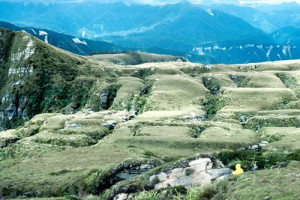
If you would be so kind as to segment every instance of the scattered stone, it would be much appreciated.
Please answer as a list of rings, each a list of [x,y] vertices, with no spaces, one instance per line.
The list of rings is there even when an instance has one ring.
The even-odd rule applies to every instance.
[[[258,150],[259,149],[259,145],[252,145],[254,146],[250,146],[249,149],[252,150]]]
[[[260,125],[256,125],[255,130],[258,131],[262,128],[261,127]]]
[[[265,149],[266,149],[266,148],[269,143],[270,142],[264,141],[262,141],[258,144],[260,148]]]
[[[82,126],[83,125],[74,123],[72,124],[66,124],[65,127],[67,129],[75,129],[82,128]]]
[[[198,138],[201,134],[203,130],[199,127],[196,127],[194,130],[193,134],[192,135],[193,138]]]
[[[127,200],[129,195],[130,194],[125,193],[121,193],[119,194],[112,199],[114,200]]]
[[[63,110],[63,113],[65,114],[72,115],[70,114],[75,114],[76,113],[74,109],[72,108],[67,108]]]
[[[205,121],[208,117],[207,113],[203,114],[202,116],[198,116],[197,119],[197,120],[201,122],[201,121]]]
[[[249,119],[245,116],[241,116],[240,119],[241,122],[243,123],[247,123]]]
[[[131,120],[135,118],[136,117],[136,113],[137,112],[133,111],[129,113],[128,120]]]
[[[266,145],[270,143],[267,141],[261,141],[260,144],[266,144]]]
[[[102,92],[100,95],[100,104],[101,108],[106,109],[107,107],[109,96],[109,92]]]
[[[81,112],[85,115],[89,115],[95,113],[93,110],[89,109],[86,109]]]
[[[113,120],[108,120],[110,121],[103,122],[105,123],[101,124],[110,130],[113,130],[115,127],[117,123],[117,122]]]

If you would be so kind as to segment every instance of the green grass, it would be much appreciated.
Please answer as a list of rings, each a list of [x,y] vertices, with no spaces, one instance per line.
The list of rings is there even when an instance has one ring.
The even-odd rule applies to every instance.
[[[201,109],[200,103],[206,99],[207,89],[203,85],[203,84],[195,80],[193,80],[185,76],[177,75],[159,75],[157,76],[152,76],[151,79],[155,80],[154,85],[153,83],[151,94],[147,101],[146,106],[146,111],[152,111],[156,110],[157,111],[172,110],[195,109]]]
[[[226,106],[223,108],[232,109],[238,109],[261,110],[269,110],[278,109],[278,107],[282,107],[284,104],[288,104],[289,102],[297,100],[297,99],[293,91],[289,89],[279,88],[224,88],[223,95],[222,97],[225,102]]]
[[[59,197],[89,199],[98,199],[121,187],[131,186],[141,192],[134,197],[138,199],[160,199],[163,191],[148,191],[145,175],[112,185],[102,186],[117,168],[131,161],[138,162],[156,160],[165,166],[172,168],[177,161],[201,153],[213,153],[223,159],[224,163],[230,167],[241,161],[247,170],[251,162],[259,161],[261,170],[244,174],[213,185],[199,188],[177,188],[181,192],[166,192],[169,199],[263,199],[269,195],[273,199],[297,199],[298,191],[295,186],[299,181],[295,178],[299,170],[291,160],[299,160],[299,122],[300,107],[298,91],[300,66],[299,61],[225,66],[221,65],[208,66],[186,62],[145,63],[133,66],[122,66],[108,63],[112,61],[125,62],[137,62],[164,61],[170,57],[138,53],[138,59],[131,55],[105,55],[89,57],[78,57],[43,43],[31,37],[24,39],[25,33],[19,33],[6,40],[12,45],[8,48],[12,54],[24,49],[30,38],[34,41],[35,52],[30,58],[14,62],[10,60],[0,69],[0,97],[9,92],[10,101],[1,102],[0,109],[5,109],[11,104],[18,102],[20,107],[25,110],[31,119],[24,124],[20,123],[5,126],[12,128],[18,126],[16,129],[0,132],[0,142],[11,141],[0,149],[0,194],[10,198],[25,197]],[[22,69],[23,67],[34,68],[30,77],[8,76],[9,68]],[[264,151],[242,151],[238,149],[258,144],[262,139],[270,142]],[[101,94],[105,92],[109,92],[109,102],[105,105],[101,105]],[[111,131],[103,125],[108,121],[114,121],[117,125]],[[269,170],[281,161],[283,167],[290,162],[288,167]],[[24,81],[24,85],[17,87],[9,86],[18,80]],[[23,122],[19,116],[10,122]],[[152,173],[163,168],[154,168]],[[27,102],[22,101],[26,96]],[[247,121],[240,121],[246,117]]]
[[[136,110],[134,106],[134,105],[129,106],[130,102],[131,104],[135,104],[131,102],[135,99],[133,98],[135,98],[141,95],[142,91],[145,87],[145,85],[143,84],[141,79],[135,78],[122,78],[116,83],[118,84],[122,85],[121,86],[117,93],[116,97],[114,100],[112,107],[112,109],[117,110],[125,110],[125,109],[129,111],[132,110]]]
[[[260,72],[255,73],[251,72],[253,73],[236,73],[230,76],[243,77],[245,77],[244,83],[240,83],[242,84],[238,86],[240,87],[249,88],[286,88],[282,81],[277,77],[274,74],[265,72],[264,73]]]
[[[264,138],[266,140],[271,142],[268,147],[268,148],[273,149],[280,149],[295,150],[300,149],[300,129],[295,127],[265,127],[267,128],[263,128],[260,132]]]
[[[287,200],[298,199],[300,195],[298,189],[299,179],[296,174],[299,174],[299,162],[295,163],[292,163],[286,168],[279,169],[265,170],[254,172],[249,172],[242,175],[236,178],[236,180],[229,181],[227,185],[227,189],[223,199],[263,199],[267,198],[272,199],[285,199]]]
[[[91,56],[89,57],[92,59],[108,62],[110,62],[119,65],[136,65],[144,63],[157,62],[167,62],[180,60],[185,61],[185,58],[166,55],[160,55],[147,53],[139,52],[123,52],[125,53],[111,54],[99,54]]]

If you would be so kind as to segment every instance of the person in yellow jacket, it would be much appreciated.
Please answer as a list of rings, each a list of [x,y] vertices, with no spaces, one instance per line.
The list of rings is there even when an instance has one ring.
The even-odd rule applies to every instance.
[[[236,175],[241,174],[244,172],[242,168],[241,169],[241,164],[236,164],[236,170],[232,172],[232,175]]]

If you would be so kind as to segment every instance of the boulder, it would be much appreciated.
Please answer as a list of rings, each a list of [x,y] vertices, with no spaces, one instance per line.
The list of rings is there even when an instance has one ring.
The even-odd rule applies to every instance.
[[[231,174],[232,170],[228,168],[213,168],[214,164],[210,158],[200,158],[195,160],[190,161],[186,167],[180,167],[172,169],[166,172],[162,172],[156,175],[150,176],[150,182],[155,183],[154,188],[159,189],[170,187],[181,186],[189,187],[203,185],[211,183],[219,178],[224,177]],[[220,163],[218,166],[222,166]]]
[[[103,124],[101,124],[110,130],[113,130],[117,124],[117,122],[113,120],[109,120],[105,122]]]

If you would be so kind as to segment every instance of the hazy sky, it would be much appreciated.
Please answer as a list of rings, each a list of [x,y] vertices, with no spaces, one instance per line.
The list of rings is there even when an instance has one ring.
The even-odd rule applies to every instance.
[[[55,2],[59,2],[63,3],[70,2],[85,2],[89,1],[106,2],[114,2],[123,1],[128,3],[133,2],[137,3],[156,4],[175,3],[176,3],[182,0],[50,0],[46,1],[42,0],[0,0],[1,1],[20,2],[22,1],[27,2],[48,2],[46,3]],[[204,2],[209,3],[243,3],[241,4],[250,3],[262,3],[277,4],[285,2],[295,2],[300,3],[300,0],[187,0],[193,3],[200,3]]]

